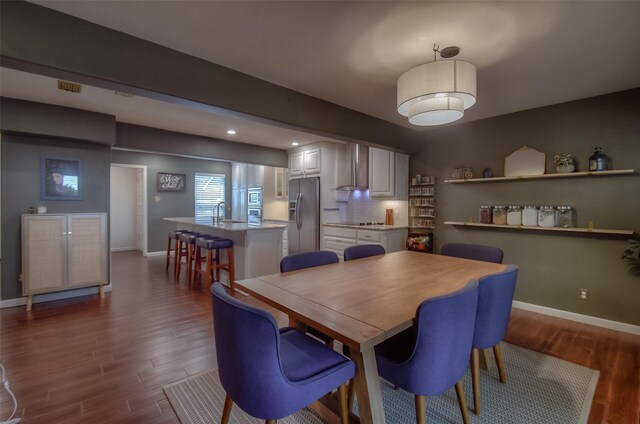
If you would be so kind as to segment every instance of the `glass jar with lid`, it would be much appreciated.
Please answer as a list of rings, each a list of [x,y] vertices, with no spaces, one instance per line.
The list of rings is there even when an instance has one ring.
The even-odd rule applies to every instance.
[[[522,225],[522,208],[519,206],[509,206],[507,212],[507,224],[517,226]]]
[[[575,216],[574,209],[570,206],[558,206],[556,209],[556,227],[570,228],[575,226]]]
[[[491,224],[492,222],[492,210],[491,206],[480,206],[479,215],[479,222],[483,224]]]
[[[506,225],[507,223],[507,208],[504,206],[493,206],[492,222],[496,225]]]
[[[525,226],[535,227],[538,226],[538,206],[524,206],[522,213],[522,225]]]
[[[548,228],[556,226],[555,215],[556,211],[554,206],[541,206],[538,212],[538,226]]]

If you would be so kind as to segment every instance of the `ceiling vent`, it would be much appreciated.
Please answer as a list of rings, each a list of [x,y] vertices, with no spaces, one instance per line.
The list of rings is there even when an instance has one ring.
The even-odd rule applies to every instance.
[[[80,93],[82,88],[81,84],[76,83],[67,81],[58,80],[58,89],[74,93]]]
[[[114,91],[114,94],[128,98],[133,98],[135,95],[131,93],[120,91]]]

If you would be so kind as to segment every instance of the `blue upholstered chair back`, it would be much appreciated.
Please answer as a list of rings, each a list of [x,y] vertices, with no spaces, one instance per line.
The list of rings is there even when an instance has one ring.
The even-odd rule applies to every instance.
[[[509,265],[503,272],[486,276],[479,280],[479,293],[478,308],[473,346],[475,348],[483,349],[497,345],[505,336],[509,322],[512,303],[514,295],[518,271],[518,267],[514,265]]]
[[[215,282],[211,289],[212,295],[215,343],[220,380],[225,390],[235,403],[248,413],[261,418],[265,413],[270,414],[280,409],[280,402],[283,410],[287,410],[289,406],[281,394],[287,393],[288,382],[282,371],[279,356],[279,329],[273,317],[267,312],[239,301],[227,294],[221,284]]]
[[[349,247],[344,250],[344,260],[347,261],[367,257],[386,254],[386,252],[383,246],[375,244],[367,244],[354,246]]]
[[[280,264],[280,272],[287,272],[307,268],[330,264],[339,262],[339,258],[334,252],[328,251],[314,251],[310,252],[307,252],[289,255],[281,259]]]
[[[437,395],[451,388],[465,373],[468,367],[474,331],[478,296],[478,281],[472,280],[466,287],[452,294],[424,301],[417,309],[413,348],[407,359],[396,363],[378,360],[378,364],[381,376],[388,379],[410,393],[429,396]],[[401,350],[406,350],[401,346],[397,346]]]
[[[496,263],[502,263],[503,257],[503,251],[496,247],[473,244],[452,243],[442,244],[440,253],[445,256],[449,256],[481,261]]]

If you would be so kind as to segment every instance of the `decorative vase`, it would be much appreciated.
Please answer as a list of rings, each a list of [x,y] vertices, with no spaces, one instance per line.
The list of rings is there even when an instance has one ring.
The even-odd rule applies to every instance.
[[[570,173],[574,172],[575,168],[575,165],[573,164],[569,164],[565,165],[560,165],[556,166],[556,171],[559,173]]]

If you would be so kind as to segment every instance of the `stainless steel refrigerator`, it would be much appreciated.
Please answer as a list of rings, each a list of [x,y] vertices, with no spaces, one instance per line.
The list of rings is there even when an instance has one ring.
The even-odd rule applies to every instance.
[[[288,250],[289,254],[301,253],[310,251],[319,250],[320,226],[320,183],[318,177],[310,178],[294,179],[289,181],[289,209],[288,240]]]

